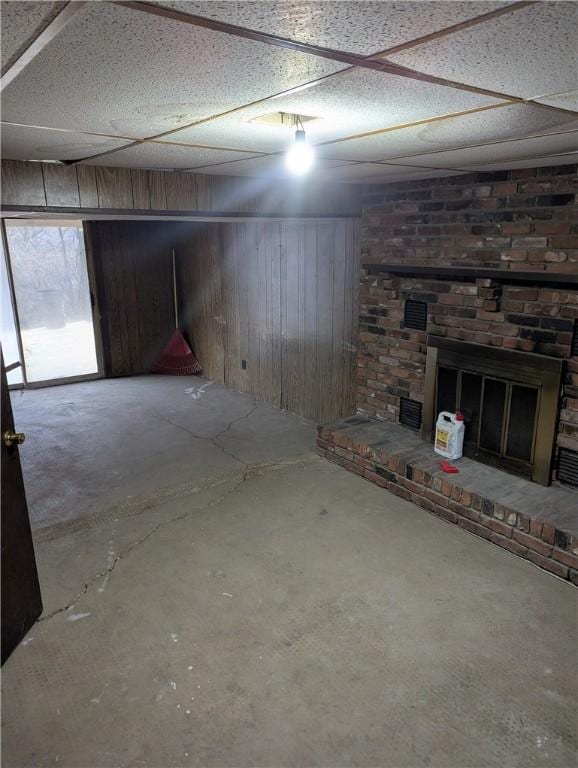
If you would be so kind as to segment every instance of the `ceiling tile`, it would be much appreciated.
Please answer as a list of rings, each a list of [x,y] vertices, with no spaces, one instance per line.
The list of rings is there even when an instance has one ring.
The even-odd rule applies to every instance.
[[[507,166],[509,169],[545,167],[550,166],[558,166],[578,163],[578,152],[572,152],[556,155],[552,155],[541,158],[534,158],[530,161],[521,160],[517,161],[509,162]],[[503,163],[491,163],[469,166],[467,170],[480,171],[480,172],[487,171],[501,170],[505,167]]]
[[[127,139],[104,137],[65,131],[48,130],[23,126],[17,126],[2,124],[1,129],[1,156],[6,159],[39,160],[74,160],[93,154],[117,148],[127,143]]]
[[[199,168],[189,167],[199,173],[206,173],[220,175],[251,176],[266,176],[278,178],[293,178],[286,168],[283,155],[277,155],[255,158],[245,158],[221,165],[209,166]],[[338,161],[317,159],[312,174],[316,177],[325,170],[349,165]]]
[[[432,1],[427,3],[414,1],[402,2],[353,2],[346,0],[338,2],[296,2],[292,0],[224,2],[204,1],[168,0],[158,3],[186,12],[314,45],[367,55],[386,49],[507,5],[503,2],[486,2]]]
[[[435,167],[461,169],[466,168],[474,164],[489,163],[501,163],[502,168],[509,167],[512,161],[523,160],[550,155],[575,151],[578,144],[578,131],[570,131],[565,133],[549,135],[450,151],[436,152],[430,154],[401,158],[389,162],[397,164],[411,164]]]
[[[379,165],[366,163],[362,163],[328,170],[316,176],[317,180],[324,181],[356,182],[360,183],[366,181],[371,183],[388,182],[393,182],[398,180],[440,177],[459,175],[459,172],[444,170],[439,171],[434,169],[422,168]]]
[[[36,37],[67,3],[63,2],[43,2],[15,0],[3,0],[0,4],[1,60],[2,71],[14,62],[33,41]]]
[[[452,80],[527,98],[572,89],[578,87],[578,2],[545,2],[532,5],[462,31],[393,55],[391,61],[417,70]]]
[[[401,124],[429,117],[471,109],[498,102],[494,99],[466,92],[368,70],[354,70],[330,79],[320,84],[242,111],[234,115],[181,131],[172,136],[175,140],[193,143],[214,144],[261,151],[281,151],[292,138],[292,129],[249,122],[253,118],[276,111],[296,113],[320,118],[305,124],[308,140],[313,143]]]
[[[578,113],[578,90],[576,90],[549,96],[545,96],[537,100],[542,103],[551,105],[565,109],[572,110]]]
[[[101,158],[87,159],[84,164],[117,167],[127,167],[157,169],[185,169],[247,158],[246,154],[229,151],[174,145],[152,143],[139,144]]]
[[[341,64],[317,57],[198,28],[106,3],[96,2],[79,11],[66,27],[3,92],[3,115],[5,120],[51,127],[72,127],[81,130],[149,136],[281,91],[343,68]]]
[[[446,120],[437,121],[384,133],[366,138],[319,146],[317,150],[320,156],[360,161],[375,161],[441,150],[450,149],[542,133],[578,129],[578,119],[531,105],[511,105]]]

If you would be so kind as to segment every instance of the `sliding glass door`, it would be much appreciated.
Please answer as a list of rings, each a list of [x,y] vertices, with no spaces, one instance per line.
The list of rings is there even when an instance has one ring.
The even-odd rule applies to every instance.
[[[11,294],[12,318],[2,315],[2,339],[6,364],[9,365],[7,348],[13,353],[16,345],[21,359],[20,380],[27,384],[55,383],[63,381],[98,377],[99,370],[82,221],[35,221],[23,220],[5,220],[5,241],[7,260],[2,278],[2,298]],[[15,376],[10,383],[17,384],[19,380]]]

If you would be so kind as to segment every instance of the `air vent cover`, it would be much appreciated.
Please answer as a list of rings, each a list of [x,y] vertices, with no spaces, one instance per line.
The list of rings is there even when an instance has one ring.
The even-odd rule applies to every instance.
[[[564,448],[560,448],[558,454],[557,478],[559,481],[578,488],[578,453],[569,449]]]
[[[574,320],[574,329],[572,342],[571,349],[571,356],[578,356],[578,320]]]
[[[421,428],[422,410],[422,403],[407,398],[401,397],[400,401],[399,422],[404,425],[417,430]]]
[[[408,299],[405,301],[404,312],[404,327],[406,328],[425,331],[427,327],[427,303],[425,302],[412,299]]]

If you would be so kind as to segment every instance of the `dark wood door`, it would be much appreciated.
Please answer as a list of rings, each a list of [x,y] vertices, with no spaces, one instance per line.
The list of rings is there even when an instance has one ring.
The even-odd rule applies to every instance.
[[[6,445],[6,431],[15,432],[14,423],[3,358],[1,356],[1,433],[1,577],[1,661],[2,665],[42,612],[42,603],[19,453],[18,444]]]

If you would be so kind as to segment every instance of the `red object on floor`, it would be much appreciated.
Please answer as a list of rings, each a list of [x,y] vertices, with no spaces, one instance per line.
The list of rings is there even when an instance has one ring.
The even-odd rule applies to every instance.
[[[169,375],[191,375],[200,374],[202,370],[201,366],[188,345],[181,332],[177,329],[165,347],[159,358],[152,368],[151,372]]]
[[[450,464],[446,460],[442,460],[440,463],[440,468],[445,472],[450,474],[454,474],[459,473],[459,469],[456,467]]]

